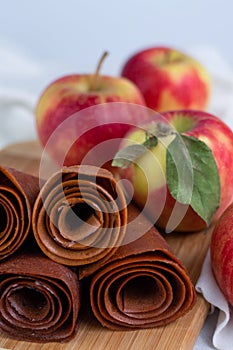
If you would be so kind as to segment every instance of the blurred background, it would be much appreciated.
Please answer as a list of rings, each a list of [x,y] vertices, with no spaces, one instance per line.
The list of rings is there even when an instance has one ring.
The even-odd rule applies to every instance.
[[[24,128],[20,128],[14,137],[19,139],[33,133],[33,119],[29,115],[39,95],[48,83],[62,75],[74,73],[90,73],[94,71],[98,60],[104,50],[109,51],[109,55],[106,59],[102,68],[102,74],[118,75],[124,62],[134,52],[150,46],[162,45],[175,47],[192,55],[200,60],[210,72],[214,79],[213,99],[210,109],[228,120],[232,112],[232,106],[233,76],[232,72],[233,62],[233,48],[231,36],[233,29],[232,15],[233,11],[233,3],[229,0],[190,0],[119,0],[115,1],[105,0],[42,0],[38,1],[22,0],[17,0],[0,1],[1,6],[0,15],[0,118],[4,117],[7,107],[8,123],[0,135],[0,145],[4,143],[6,138],[12,137],[12,127],[17,122],[9,117],[16,108],[22,107],[17,120],[21,122],[22,118],[26,118]]]

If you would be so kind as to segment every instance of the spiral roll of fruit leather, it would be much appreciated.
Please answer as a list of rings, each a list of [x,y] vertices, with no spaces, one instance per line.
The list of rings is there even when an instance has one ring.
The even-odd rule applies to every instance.
[[[9,336],[16,339],[36,342],[67,341],[71,339],[76,334],[77,328],[77,321],[80,305],[80,286],[77,278],[77,274],[68,267],[64,266],[52,261],[40,252],[20,250],[10,257],[0,263],[0,330]]]
[[[94,274],[90,283],[90,299],[93,313],[103,326],[113,330],[122,330],[148,328],[165,325],[175,320],[187,312],[194,304],[196,296],[194,287],[187,271],[180,261],[175,257],[170,248],[164,239],[153,226],[143,235],[136,240],[121,246],[115,253],[108,262],[103,265],[99,264],[99,268]],[[133,235],[137,229],[143,229],[145,219],[141,218],[141,224],[134,225],[133,221],[138,214],[137,208],[131,206],[129,209],[129,221],[132,221],[132,226],[128,225],[126,236]]]
[[[0,169],[0,214],[1,218],[0,223],[0,260],[5,258],[14,253],[24,242],[28,234],[31,227],[31,221],[32,207],[39,190],[39,183],[38,178],[15,169],[1,166]]]
[[[99,260],[106,261],[116,250],[123,240],[125,234],[127,221],[127,208],[123,191],[109,171],[92,166],[72,166],[65,167],[51,176],[47,181],[41,190],[35,202],[32,219],[34,236],[41,250],[51,259],[62,264],[72,266],[80,266],[88,264],[93,265]]]

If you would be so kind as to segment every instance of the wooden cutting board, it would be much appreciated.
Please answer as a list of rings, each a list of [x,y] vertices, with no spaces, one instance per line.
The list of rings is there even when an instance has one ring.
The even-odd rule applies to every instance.
[[[172,323],[166,326],[147,330],[118,332],[110,331],[102,327],[95,319],[90,310],[82,310],[80,316],[80,324],[78,332],[75,338],[71,341],[65,344],[53,343],[42,344],[17,341],[8,338],[4,335],[0,333],[0,347],[5,349],[24,350],[50,350],[54,349],[59,350],[91,350],[158,350],[164,349],[173,350],[187,350],[192,349],[207,316],[209,309],[209,304],[203,299],[201,295],[198,295],[196,303],[192,310],[183,317]],[[212,226],[207,232],[203,232],[190,234],[170,234],[165,237],[175,253],[187,268],[194,283],[196,282],[199,276],[204,258],[208,248],[213,228]],[[35,142],[28,142],[9,146],[0,152],[0,165],[11,166],[37,176],[41,157],[41,147]]]

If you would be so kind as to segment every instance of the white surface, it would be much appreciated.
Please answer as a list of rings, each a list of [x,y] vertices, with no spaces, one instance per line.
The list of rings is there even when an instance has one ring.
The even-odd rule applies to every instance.
[[[198,292],[202,293],[206,300],[208,300],[212,307],[212,311],[215,308],[219,310],[219,312],[216,325],[214,325],[214,330],[212,338],[213,344],[217,349],[222,350],[233,350],[233,331],[232,333],[233,325],[232,309],[229,305],[219,288],[212,273],[210,257],[210,251],[208,251],[205,261],[203,265],[202,272],[200,277],[197,283],[196,288]]]

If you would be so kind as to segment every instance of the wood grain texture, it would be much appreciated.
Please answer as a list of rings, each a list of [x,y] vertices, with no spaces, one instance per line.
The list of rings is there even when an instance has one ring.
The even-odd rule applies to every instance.
[[[80,317],[80,324],[78,333],[74,339],[68,343],[62,344],[57,343],[39,344],[13,340],[8,338],[4,335],[0,333],[0,347],[7,349],[24,350],[72,350],[76,349],[83,350],[132,350],[155,350],[159,349],[178,350],[187,350],[192,349],[203,325],[209,310],[209,304],[205,301],[201,295],[198,295],[195,305],[185,316],[166,326],[153,329],[119,332],[110,331],[102,327],[95,319],[90,310],[82,310]],[[188,234],[170,234],[165,237],[173,251],[184,264],[188,270],[194,284],[197,280],[200,273],[203,261],[209,245],[213,227],[211,227],[208,231],[204,232]],[[41,147],[35,142],[28,142],[9,146],[0,152],[0,165],[10,166],[32,174],[37,175],[39,170],[41,153]],[[48,159],[49,172],[52,166]]]

